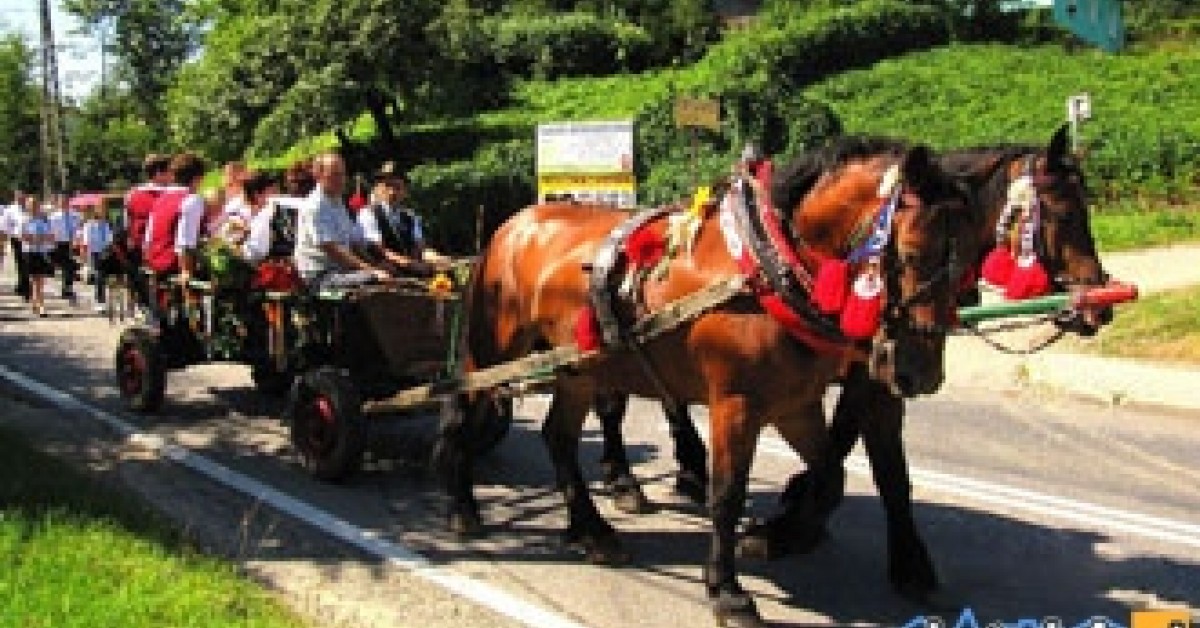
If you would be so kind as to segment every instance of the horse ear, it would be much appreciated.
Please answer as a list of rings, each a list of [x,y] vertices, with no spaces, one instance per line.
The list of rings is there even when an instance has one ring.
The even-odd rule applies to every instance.
[[[918,145],[908,149],[904,156],[901,168],[904,181],[908,182],[918,188],[924,187],[924,183],[928,181],[933,164],[933,157],[931,152],[926,146]]]
[[[1066,163],[1069,155],[1069,134],[1070,130],[1068,124],[1063,124],[1055,133],[1051,139],[1047,149],[1047,166],[1052,168]]]

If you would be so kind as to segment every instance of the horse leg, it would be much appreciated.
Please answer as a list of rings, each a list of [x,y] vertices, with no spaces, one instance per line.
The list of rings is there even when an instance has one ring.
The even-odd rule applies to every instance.
[[[473,413],[490,411],[491,401],[478,396],[470,400],[460,394],[453,403],[448,403],[444,409],[439,426],[439,433],[433,456],[435,466],[442,476],[448,500],[448,524],[451,531],[462,536],[474,536],[482,533],[483,529],[477,502],[473,493],[473,461],[468,440],[471,432],[468,423]]]
[[[712,474],[710,482],[710,510],[713,527],[709,557],[704,572],[707,593],[719,626],[757,628],[764,625],[751,598],[738,583],[736,569],[736,528],[744,512],[749,475],[759,430],[757,425],[747,420],[746,400],[740,397],[731,397],[710,403]]]
[[[707,449],[698,432],[691,418],[686,404],[677,402],[673,404],[664,403],[663,407],[674,446],[674,455],[679,468],[676,480],[676,490],[695,503],[703,505],[706,501],[706,494],[709,481],[707,463]]]
[[[892,394],[885,386],[877,382],[866,380],[854,392],[871,411],[871,418],[863,422],[863,435],[874,480],[885,508],[888,529],[889,579],[898,592],[907,597],[926,599],[938,586],[938,580],[927,547],[917,531],[912,511],[911,487],[901,433],[904,413],[904,401]]]
[[[860,404],[855,402],[849,381],[839,395],[837,404],[827,431],[828,437],[824,456],[829,464],[842,465],[851,452],[861,433],[861,415],[866,409]],[[791,504],[800,502],[812,485],[811,473],[807,469],[790,477],[780,497],[781,507],[790,508]],[[836,499],[839,504],[843,495],[827,495],[825,499]],[[855,370],[848,377],[853,378],[859,376]],[[861,376],[868,377],[864,369]]]
[[[594,410],[602,426],[603,448],[601,463],[604,484],[609,490],[617,509],[630,514],[644,513],[650,510],[650,505],[638,481],[632,472],[628,459],[621,429],[628,405],[628,395],[616,393],[596,395]]]
[[[589,390],[560,384],[555,390],[550,408],[542,429],[542,435],[548,449],[555,471],[556,484],[563,493],[568,509],[569,522],[565,537],[569,544],[582,546],[590,562],[609,564],[624,562],[627,558],[614,529],[598,512],[580,468],[578,454],[583,424],[595,398]]]
[[[765,521],[748,527],[739,548],[742,556],[771,559],[791,553],[808,553],[827,536],[826,521],[840,503],[844,494],[845,474],[841,458],[828,455],[832,448],[826,441],[823,406],[819,400],[812,403],[798,415],[776,423],[776,429],[795,451],[803,456],[808,468],[802,476],[804,480],[804,490],[795,492],[792,499],[784,502],[785,508]]]

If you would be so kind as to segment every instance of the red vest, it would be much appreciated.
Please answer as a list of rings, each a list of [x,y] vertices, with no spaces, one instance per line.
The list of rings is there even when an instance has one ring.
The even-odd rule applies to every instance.
[[[159,274],[178,271],[178,261],[175,249],[177,226],[180,218],[182,202],[192,193],[185,189],[171,189],[161,193],[155,202],[150,213],[153,218],[150,224],[149,238],[144,255],[144,264]]]
[[[165,190],[157,187],[144,186],[132,190],[128,195],[126,202],[126,213],[127,245],[130,250],[140,251],[144,247],[146,225],[155,203]]]

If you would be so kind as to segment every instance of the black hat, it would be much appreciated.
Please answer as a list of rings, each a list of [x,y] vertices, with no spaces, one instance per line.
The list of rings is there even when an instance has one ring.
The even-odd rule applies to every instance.
[[[386,179],[398,178],[402,180],[408,179],[405,173],[394,161],[385,161],[378,169],[375,174],[375,179],[378,181]]]

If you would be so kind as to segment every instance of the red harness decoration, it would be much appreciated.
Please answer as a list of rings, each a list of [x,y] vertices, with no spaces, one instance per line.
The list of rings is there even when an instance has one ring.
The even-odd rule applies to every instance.
[[[744,201],[744,193],[734,187],[722,202],[718,219],[726,244],[740,271],[749,279],[748,283],[763,309],[794,338],[821,354],[852,358],[861,351],[844,340],[832,338],[815,329],[810,321],[787,304],[782,296],[761,279],[765,270],[743,238],[742,231],[738,226],[731,203]],[[786,240],[777,213],[772,209],[765,195],[760,201],[760,215],[769,244],[795,273],[803,289],[809,289],[812,284],[811,274],[801,263],[797,253]]]

